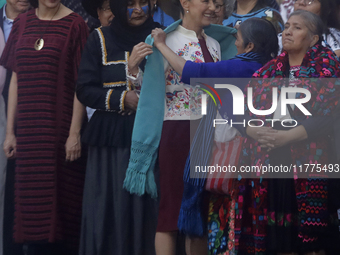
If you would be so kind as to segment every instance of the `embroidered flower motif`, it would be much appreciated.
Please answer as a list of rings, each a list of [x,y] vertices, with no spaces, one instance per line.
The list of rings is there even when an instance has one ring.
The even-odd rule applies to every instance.
[[[210,240],[210,237],[216,237],[216,236],[219,231],[218,225],[217,222],[213,221],[210,226],[209,229],[209,231],[208,236]]]
[[[228,243],[228,249],[231,250],[232,250],[234,245],[232,241],[230,240]]]
[[[224,235],[221,241],[220,249],[222,249],[227,245],[226,241],[226,237]]]
[[[216,239],[214,238],[210,239],[208,241],[209,250],[212,250],[210,249],[214,248],[214,244]]]
[[[235,235],[234,231],[230,230],[229,233],[229,239],[233,240],[235,236]]]

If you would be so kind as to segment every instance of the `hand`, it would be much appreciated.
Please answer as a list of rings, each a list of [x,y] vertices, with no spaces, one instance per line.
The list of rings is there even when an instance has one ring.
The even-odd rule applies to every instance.
[[[246,129],[246,131],[247,135],[251,137],[255,140],[257,141],[261,138],[260,133],[262,136],[262,133],[276,133],[279,131],[277,130],[276,130],[271,127],[254,127],[248,126]]]
[[[136,75],[138,74],[139,68],[138,70],[140,64],[144,59],[147,55],[149,55],[153,53],[152,48],[152,46],[143,42],[140,43],[134,46],[129,59],[128,64],[128,68],[131,73],[131,74]]]
[[[136,91],[128,91],[126,94],[124,101],[125,111],[130,111],[128,110],[136,111],[137,109],[139,98],[135,92]]]
[[[74,135],[69,135],[65,145],[66,157],[66,161],[74,161],[81,157],[81,149],[80,134],[72,134]]]
[[[264,137],[264,135],[273,134],[277,133],[279,131],[274,129],[273,129],[270,127],[253,127],[249,126],[246,128],[246,132],[248,136],[252,137],[252,138],[260,143],[260,147],[266,149],[267,149],[268,153],[271,149],[275,148],[271,137]]]
[[[151,35],[154,39],[154,44],[156,48],[157,46],[157,48],[161,45],[165,44],[166,37],[166,33],[161,29],[159,28],[157,28],[152,30]]]
[[[16,138],[14,134],[6,134],[6,137],[4,143],[4,147],[3,147],[5,154],[8,159],[14,159],[16,156]]]
[[[278,148],[286,145],[290,143],[289,134],[289,132],[287,131],[278,131],[274,133],[272,132],[266,132],[260,131],[259,133],[258,131],[259,138],[258,140],[261,145],[261,147],[265,148],[272,149]]]

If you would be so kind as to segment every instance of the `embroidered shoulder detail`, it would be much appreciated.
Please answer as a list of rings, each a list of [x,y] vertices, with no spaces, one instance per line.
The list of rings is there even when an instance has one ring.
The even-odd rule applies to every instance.
[[[121,60],[113,61],[108,61],[107,58],[107,49],[105,39],[103,32],[100,27],[96,29],[96,30],[98,34],[100,41],[102,53],[102,62],[103,66],[115,65],[120,64],[125,65],[125,69],[126,79],[125,81],[120,81],[103,83],[103,87],[106,88],[118,87],[125,86],[128,91],[131,90],[131,82],[128,78],[128,62],[130,55],[129,51],[125,51],[125,58]]]
[[[109,88],[122,86],[126,86],[126,81],[119,81],[117,82],[103,83],[103,87],[105,88]]]
[[[110,61],[108,63],[107,58],[107,51],[105,39],[104,35],[101,29],[102,28],[97,28],[96,30],[99,36],[101,45],[102,53],[102,64],[104,65],[121,64],[126,64],[127,66],[127,62],[129,57],[129,52],[126,51],[125,54],[125,58],[124,60]]]

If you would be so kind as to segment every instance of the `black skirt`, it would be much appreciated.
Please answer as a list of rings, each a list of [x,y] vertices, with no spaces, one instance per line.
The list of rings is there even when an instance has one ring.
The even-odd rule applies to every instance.
[[[295,190],[294,177],[293,179],[293,172],[291,178],[284,179],[282,178],[276,178],[268,179],[268,216],[267,239],[267,250],[270,252],[296,252],[298,249],[298,230],[297,221],[298,209]],[[269,161],[271,166],[290,166],[292,161],[290,145],[287,145],[280,148],[276,149],[269,153]],[[281,122],[275,122],[274,129],[281,130],[287,130],[290,128],[285,128],[280,125],[276,125]]]
[[[158,206],[157,202],[148,195],[139,196],[131,194],[123,189],[123,183],[130,156],[130,148],[102,147],[95,147],[89,146],[88,162],[85,183],[80,250],[79,255],[105,255],[109,254],[120,255],[151,255],[155,254],[154,240],[155,236],[157,221],[157,210]]]

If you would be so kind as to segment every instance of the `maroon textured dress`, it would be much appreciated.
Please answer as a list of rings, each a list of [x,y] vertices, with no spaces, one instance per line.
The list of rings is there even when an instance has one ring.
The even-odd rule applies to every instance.
[[[80,230],[82,195],[85,170],[85,162],[83,158],[72,163],[65,162],[65,145],[68,135],[72,116],[73,102],[78,68],[82,50],[88,34],[87,26],[79,15],[72,13],[62,19],[51,22],[37,19],[34,9],[16,18],[2,57],[0,61],[5,67],[17,73],[18,83],[17,122],[16,134],[17,142],[17,154],[15,176],[15,212],[14,237],[16,242],[55,242],[64,241],[76,247],[78,243]],[[39,52],[34,49],[35,41],[42,36],[46,44]]]

